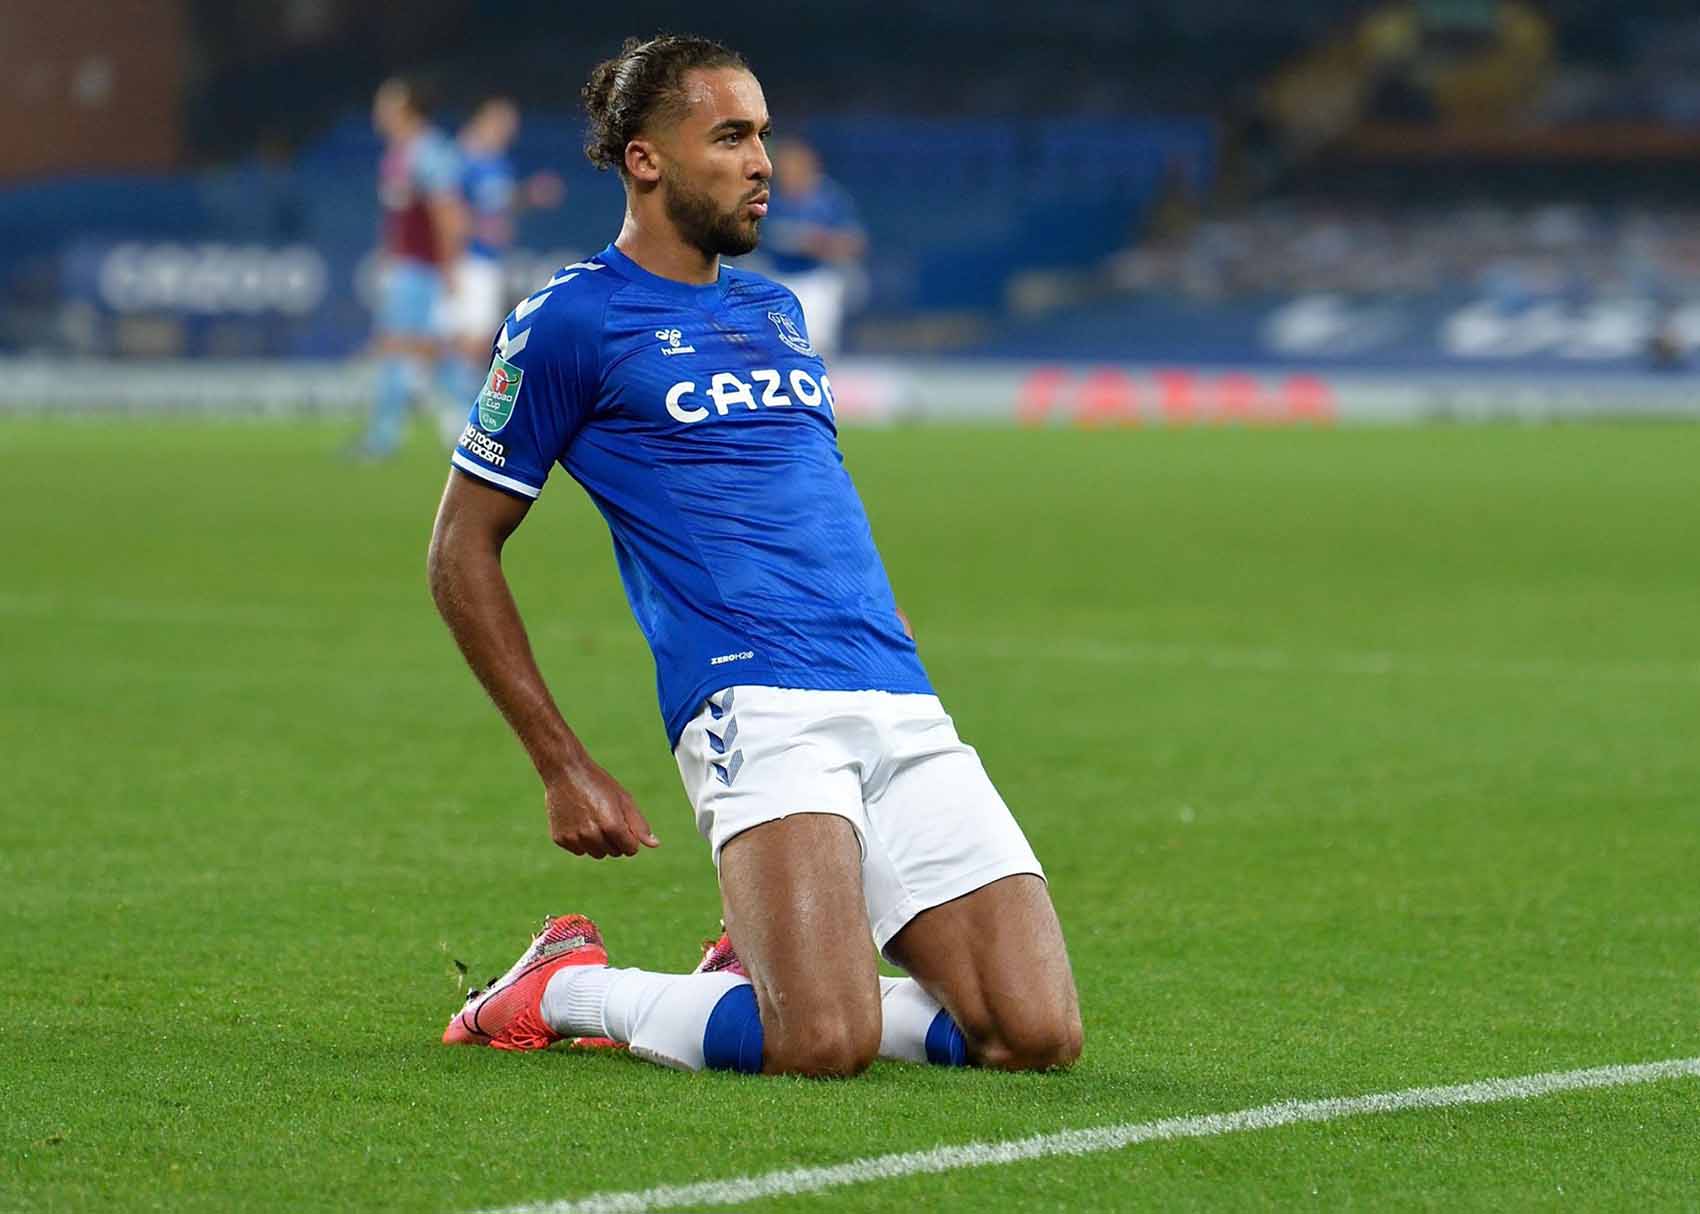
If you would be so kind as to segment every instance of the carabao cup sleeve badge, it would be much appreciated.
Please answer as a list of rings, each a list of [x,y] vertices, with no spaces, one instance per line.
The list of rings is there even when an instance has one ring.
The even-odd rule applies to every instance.
[[[523,376],[523,370],[498,356],[494,360],[477,401],[479,423],[484,432],[493,434],[501,430],[511,418]]]

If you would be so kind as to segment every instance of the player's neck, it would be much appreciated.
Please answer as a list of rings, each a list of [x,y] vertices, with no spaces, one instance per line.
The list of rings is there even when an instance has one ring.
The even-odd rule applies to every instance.
[[[614,243],[616,248],[643,269],[657,276],[692,285],[710,285],[718,282],[720,261],[719,255],[708,255],[679,239],[669,226],[657,227],[644,223],[628,210],[621,230]]]

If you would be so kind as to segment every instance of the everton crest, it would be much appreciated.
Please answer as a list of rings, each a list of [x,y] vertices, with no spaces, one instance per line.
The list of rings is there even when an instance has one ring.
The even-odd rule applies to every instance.
[[[791,318],[781,312],[769,312],[767,316],[777,329],[779,338],[784,345],[802,355],[813,357],[816,353],[808,338]]]

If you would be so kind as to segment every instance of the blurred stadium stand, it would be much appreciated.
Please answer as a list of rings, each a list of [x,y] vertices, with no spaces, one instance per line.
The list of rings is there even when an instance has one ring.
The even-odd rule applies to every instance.
[[[1679,4],[1517,0],[1061,1],[1041,8],[997,0],[947,0],[910,13],[859,0],[773,12],[751,21],[666,1],[619,13],[525,0],[452,0],[404,15],[348,0],[75,2],[35,34],[0,14],[0,75],[12,80],[0,117],[29,120],[46,134],[0,144],[0,352],[19,360],[267,360],[342,360],[367,341],[377,146],[366,112],[375,81],[403,68],[431,84],[450,123],[489,91],[512,93],[528,108],[517,167],[563,173],[568,205],[523,216],[509,280],[517,298],[559,264],[600,247],[614,229],[619,190],[583,160],[575,91],[589,66],[634,28],[691,28],[728,39],[751,58],[783,131],[806,134],[856,201],[872,240],[863,293],[849,336],[852,391],[869,413],[962,412],[966,395],[1023,416],[1161,417],[1470,414],[1504,395],[1510,412],[1696,411],[1685,371],[1700,329],[1700,17]],[[123,49],[151,21],[151,60]]]

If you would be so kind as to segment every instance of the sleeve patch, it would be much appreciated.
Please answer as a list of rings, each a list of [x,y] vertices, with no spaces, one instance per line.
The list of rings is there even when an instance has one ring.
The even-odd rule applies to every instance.
[[[477,408],[479,424],[483,430],[491,434],[501,431],[511,418],[524,375],[523,369],[497,354],[494,358],[485,382],[477,398]]]

